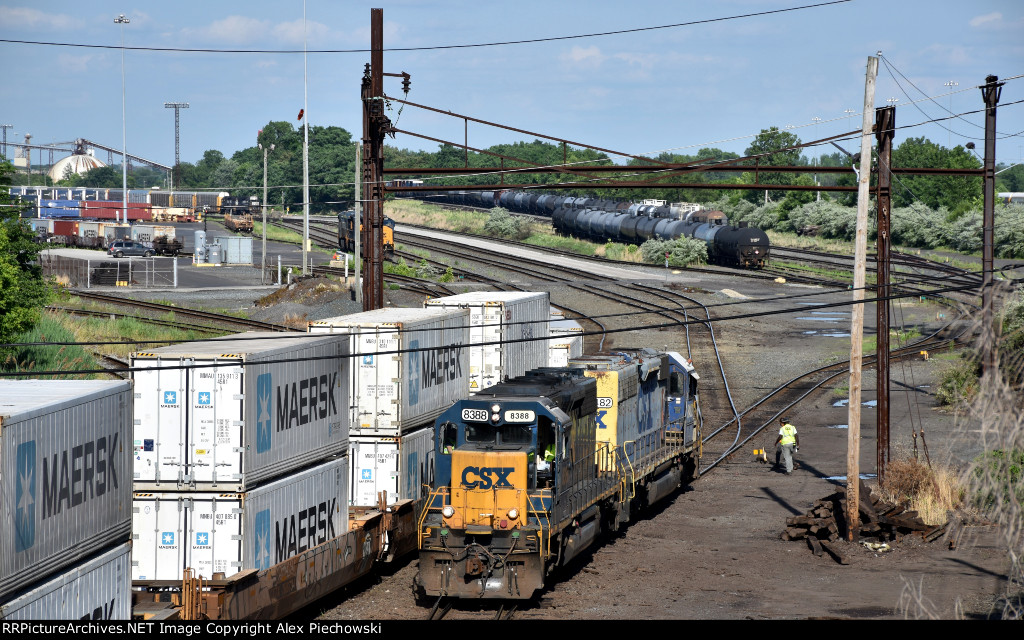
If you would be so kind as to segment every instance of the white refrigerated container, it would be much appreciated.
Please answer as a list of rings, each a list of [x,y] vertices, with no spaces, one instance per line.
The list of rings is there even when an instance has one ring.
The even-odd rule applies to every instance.
[[[351,478],[351,506],[373,507],[378,504],[377,495],[383,491],[387,492],[387,504],[391,505],[400,500],[416,500],[426,497],[428,490],[424,487],[432,484],[434,477],[433,426],[395,437],[355,437],[351,439],[350,457],[352,473]]]
[[[331,456],[347,453],[349,418],[349,342],[344,336],[250,332],[207,341],[179,344],[131,355],[136,387],[134,429],[134,481],[136,490],[207,490],[246,491],[256,485]]]
[[[347,532],[349,463],[347,456],[341,456],[311,468],[296,472],[245,493],[189,492],[136,492],[133,501],[133,538],[132,579],[141,581],[162,580],[180,580],[184,569],[189,567],[208,580],[217,572],[230,576],[242,570],[268,568]]]
[[[549,295],[545,292],[486,292],[480,291],[426,300],[425,307],[462,308],[470,310],[470,368],[469,390],[471,394],[509,378],[519,376],[532,369],[548,365],[548,345]]]
[[[0,382],[0,535],[0,600],[93,554],[98,549],[130,539],[131,468],[130,445],[133,398],[130,381],[27,380]]]
[[[310,333],[344,334],[350,337],[353,357],[350,392],[352,408],[350,433],[351,437],[371,435],[395,436],[430,423],[453,403],[468,396],[469,384],[470,313],[464,309],[418,308],[386,308],[311,322],[308,328]]]

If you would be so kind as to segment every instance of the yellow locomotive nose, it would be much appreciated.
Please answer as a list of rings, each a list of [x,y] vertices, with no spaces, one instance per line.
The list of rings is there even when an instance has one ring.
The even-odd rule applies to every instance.
[[[479,532],[518,528],[523,524],[518,515],[525,512],[527,499],[527,470],[528,458],[525,452],[468,451],[459,449],[453,453],[451,502],[454,512],[446,521],[449,526],[466,528],[467,532],[475,529]]]

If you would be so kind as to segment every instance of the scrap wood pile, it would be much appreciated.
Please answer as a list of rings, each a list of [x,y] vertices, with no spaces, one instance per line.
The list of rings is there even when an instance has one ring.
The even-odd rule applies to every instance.
[[[932,526],[922,522],[915,511],[908,511],[902,506],[889,504],[871,495],[861,479],[859,489],[859,520],[858,539],[873,547],[897,541],[907,535],[917,535],[929,543],[945,534],[947,524]],[[835,543],[840,540],[846,540],[848,527],[846,517],[847,508],[846,491],[842,490],[816,501],[805,515],[787,518],[787,527],[781,535],[782,540],[805,540],[815,556],[819,556],[826,552],[841,564],[848,564],[848,559]]]

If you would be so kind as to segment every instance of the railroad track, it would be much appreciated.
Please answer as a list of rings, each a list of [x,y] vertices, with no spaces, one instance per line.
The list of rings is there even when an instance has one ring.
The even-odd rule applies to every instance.
[[[190,309],[142,300],[129,299],[111,295],[79,290],[72,290],[73,294],[81,298],[117,305],[128,306],[138,309],[144,309],[160,313],[173,313],[177,315],[212,321],[227,325],[232,328],[241,328],[267,331],[292,332],[297,330],[280,325],[252,320],[211,312]]]
[[[224,334],[224,328],[199,325],[189,322],[181,322],[151,318],[134,314],[122,314],[102,311],[52,305],[48,305],[45,309],[85,317],[96,317],[108,319],[124,318],[137,320],[144,323],[159,326],[178,329],[185,331],[193,331],[214,334]]]

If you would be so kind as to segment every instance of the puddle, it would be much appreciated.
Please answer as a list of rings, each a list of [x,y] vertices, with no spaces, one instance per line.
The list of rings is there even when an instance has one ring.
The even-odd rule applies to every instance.
[[[841,476],[832,476],[822,478],[828,481],[832,481],[845,482],[847,478],[846,474]],[[859,478],[863,480],[869,480],[877,478],[877,474],[871,474],[863,473],[859,474]]]
[[[849,401],[848,399],[843,399],[835,402],[832,406],[835,407],[846,407]]]
[[[826,425],[826,428],[833,429],[848,429],[848,425],[846,424],[837,424],[835,425]]]
[[[797,302],[797,304],[807,306],[821,306],[825,304],[827,304],[823,302]]]
[[[824,330],[809,330],[807,331],[802,331],[803,335],[840,338],[850,337],[850,333],[846,333],[836,332]]]
[[[920,385],[915,388],[922,389],[926,389],[931,387],[931,385]]]
[[[845,316],[849,315],[849,312],[833,311],[811,311],[812,315],[820,315],[841,316]]]
[[[820,321],[824,322],[837,323],[839,320],[839,318],[825,317],[797,317],[796,320]]]
[[[872,401],[867,401],[862,403],[863,406],[871,407],[875,407],[877,404],[877,400],[870,400]]]

